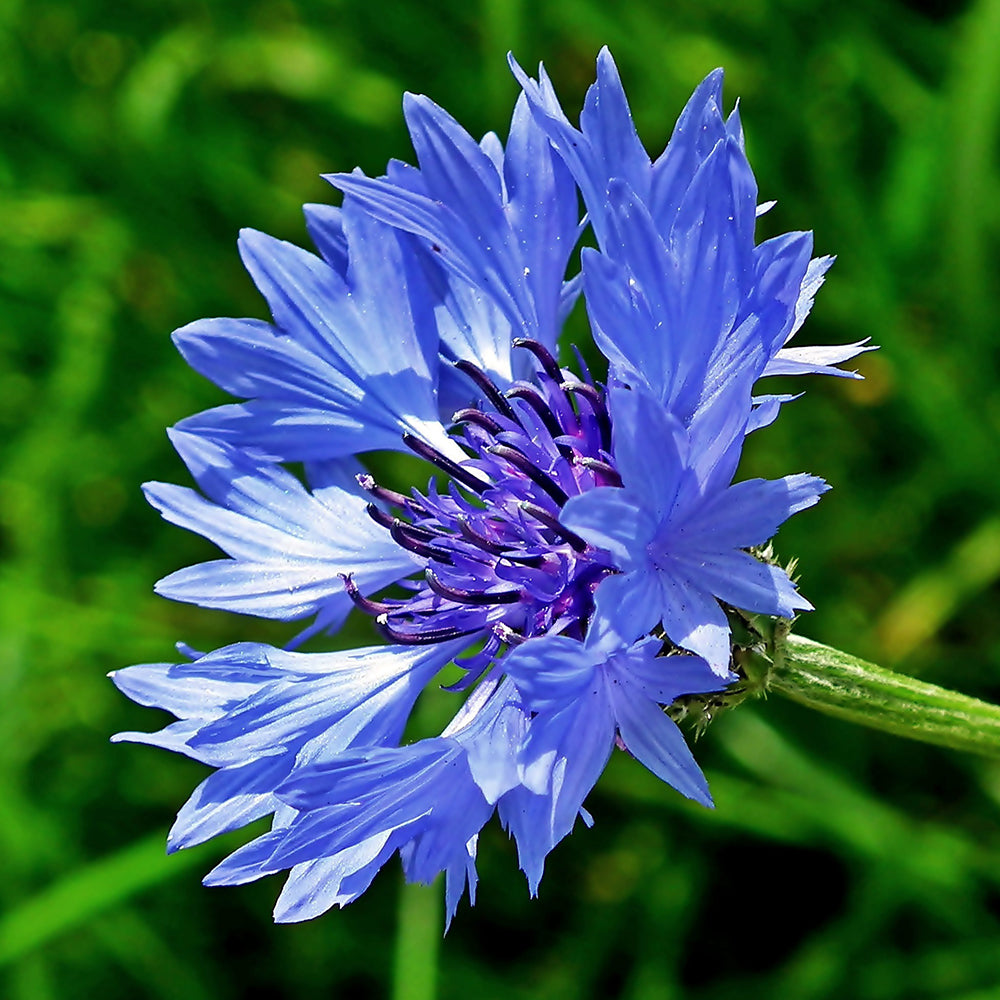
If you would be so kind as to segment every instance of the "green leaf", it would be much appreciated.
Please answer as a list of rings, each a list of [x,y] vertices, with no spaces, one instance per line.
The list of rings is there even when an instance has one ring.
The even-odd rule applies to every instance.
[[[91,918],[140,892],[196,866],[204,864],[220,852],[219,845],[193,848],[172,856],[166,854],[163,833],[156,833],[77,870],[0,917],[0,966],[9,963],[63,933],[84,924]]]

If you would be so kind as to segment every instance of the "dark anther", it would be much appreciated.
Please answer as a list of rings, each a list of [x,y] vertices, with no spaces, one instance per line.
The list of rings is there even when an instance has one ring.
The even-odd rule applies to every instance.
[[[495,436],[504,430],[501,424],[494,418],[478,409],[472,408],[458,410],[452,417],[452,422],[457,424],[462,423],[474,424],[484,429],[492,435]]]
[[[475,530],[465,517],[459,517],[457,521],[461,535],[468,541],[478,548],[493,555],[499,556],[504,554],[505,546],[481,534]]]
[[[616,469],[608,463],[601,460],[590,457],[582,457],[577,459],[578,464],[587,468],[601,475],[606,479],[610,481],[610,485],[619,487],[623,486],[623,482],[617,469]]]
[[[480,625],[473,629],[463,630],[451,628],[428,629],[417,632],[409,632],[400,630],[389,623],[388,615],[382,614],[375,619],[376,626],[383,636],[393,642],[406,645],[428,645],[457,639],[472,635],[482,630]]]
[[[509,398],[516,398],[524,400],[540,418],[550,435],[555,439],[564,433],[551,409],[540,394],[531,386],[524,384],[519,384],[513,386],[504,393]]]
[[[486,397],[498,412],[517,423],[519,423],[515,412],[503,395],[486,374],[474,364],[466,360],[455,361],[455,367],[469,377],[483,392]]]
[[[523,473],[553,499],[558,505],[562,506],[568,498],[568,494],[549,476],[532,463],[529,459],[514,448],[507,445],[497,445],[486,448],[487,452],[503,459]]]
[[[399,545],[415,554],[442,562],[451,563],[451,553],[427,541],[428,537],[438,537],[417,527],[394,518],[389,528],[391,536]]]
[[[496,604],[510,604],[517,603],[521,596],[519,590],[508,590],[490,593],[479,591],[471,591],[459,588],[453,588],[442,582],[429,568],[425,575],[430,589],[440,596],[458,603],[479,606],[490,606]]]
[[[587,383],[575,381],[571,382],[567,381],[562,383],[560,387],[566,392],[582,396],[587,400],[596,419],[601,432],[602,445],[606,451],[611,447],[611,421],[602,394],[596,387]]]
[[[505,624],[501,622],[493,624],[492,629],[493,634],[501,641],[511,646],[515,646],[525,642],[527,637],[516,631]]]
[[[562,372],[557,361],[546,347],[538,341],[527,338],[515,338],[512,343],[513,347],[526,349],[537,358],[546,374],[558,385],[562,380]]]
[[[445,456],[432,447],[411,434],[405,433],[402,438],[404,444],[415,453],[451,476],[475,492],[483,494],[491,485]]]
[[[508,547],[482,535],[473,528],[466,518],[460,517],[457,521],[462,537],[483,551],[511,563],[534,568],[542,567],[545,561],[544,556],[538,554],[528,555],[507,552]]]
[[[527,555],[522,555],[514,553],[505,553],[500,557],[502,561],[507,563],[530,568],[539,568],[546,564],[545,556],[539,554]]]
[[[393,524],[396,520],[393,516],[387,513],[374,504],[366,504],[366,513],[377,523],[387,529],[391,529]]]
[[[416,511],[424,511],[423,506],[411,496],[405,495],[378,485],[372,476],[368,474],[361,474],[356,477],[361,488],[375,498],[393,506],[406,508]]]
[[[344,582],[346,592],[353,603],[367,613],[374,616],[390,613],[396,609],[396,604],[371,600],[360,593],[350,574],[339,574]]]
[[[518,505],[520,509],[554,532],[571,546],[575,551],[582,552],[588,547],[586,541],[560,524],[557,518],[547,510],[529,501],[520,501]]]
[[[431,527],[424,524],[416,524],[407,522],[399,521],[409,534],[416,538],[431,542],[437,539],[444,538],[453,538],[455,534],[439,526]]]

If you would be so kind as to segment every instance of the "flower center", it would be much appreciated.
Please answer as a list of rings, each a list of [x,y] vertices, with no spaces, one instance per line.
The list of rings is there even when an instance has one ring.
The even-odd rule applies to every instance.
[[[596,385],[565,372],[541,343],[520,339],[515,345],[532,352],[540,366],[535,383],[516,382],[502,392],[485,373],[467,361],[455,364],[479,387],[487,404],[458,411],[452,418],[468,460],[458,463],[414,437],[403,438],[409,449],[451,477],[443,493],[432,479],[425,494],[415,489],[408,496],[380,487],[370,475],[359,476],[360,485],[374,498],[367,511],[404,548],[426,561],[422,576],[403,583],[415,593],[404,599],[373,600],[362,596],[348,578],[348,592],[358,607],[375,616],[378,627],[391,642],[425,645],[483,633],[487,641],[476,661],[485,665],[506,645],[551,631],[582,639],[593,611],[593,594],[600,581],[615,570],[604,556],[559,523],[559,514],[568,498],[599,486],[622,485],[610,453],[611,427],[603,392]]]

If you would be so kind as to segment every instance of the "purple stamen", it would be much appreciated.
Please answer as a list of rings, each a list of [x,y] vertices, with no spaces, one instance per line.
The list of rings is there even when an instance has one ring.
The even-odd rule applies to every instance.
[[[546,374],[558,385],[562,380],[562,371],[557,361],[545,346],[536,340],[525,338],[515,338],[512,342],[513,347],[526,349],[537,358]]]
[[[383,527],[387,529],[391,529],[393,524],[397,519],[374,504],[366,504],[366,512],[370,518]]]
[[[474,683],[502,654],[503,648],[551,631],[584,639],[594,607],[593,592],[598,581],[614,571],[585,541],[560,523],[560,512],[569,497],[601,485],[621,485],[621,478],[609,458],[610,422],[601,389],[565,376],[550,351],[536,341],[518,340],[516,345],[531,351],[541,364],[535,385],[518,382],[502,391],[470,361],[456,364],[482,391],[494,409],[463,408],[454,413],[453,424],[465,426],[453,440],[469,454],[469,462],[456,461],[411,434],[402,439],[411,450],[450,476],[446,490],[431,479],[425,494],[415,490],[412,499],[378,486],[369,475],[358,479],[370,496],[404,513],[396,517],[372,503],[367,511],[402,547],[426,560],[420,579],[399,581],[413,592],[407,598],[378,601],[361,596],[349,578],[345,585],[354,604],[376,616],[377,628],[389,641],[409,645],[425,645],[474,636],[486,638],[482,649],[468,663],[470,672],[460,685]]]
[[[588,383],[567,381],[562,383],[560,387],[566,392],[583,397],[587,400],[600,428],[603,448],[607,451],[611,446],[611,428],[610,417],[600,392],[596,387]]]
[[[350,574],[339,574],[344,582],[346,592],[353,603],[362,610],[368,614],[375,616],[392,613],[398,607],[398,603],[381,602],[369,599],[360,593]]]
[[[428,544],[425,538],[420,537],[421,531],[417,527],[394,518],[389,528],[391,536],[399,545],[415,554],[444,563],[451,563],[451,556],[448,551],[432,544]]]
[[[360,474],[356,477],[361,488],[375,498],[392,506],[407,508],[418,512],[422,510],[419,504],[411,497],[378,485],[370,474]]]
[[[508,604],[517,603],[521,595],[519,590],[511,590],[490,592],[474,591],[452,587],[444,583],[434,574],[433,570],[429,569],[424,574],[430,589],[440,596],[459,603],[480,606],[489,606],[495,604]]]
[[[481,411],[473,408],[466,408],[458,411],[452,416],[452,423],[457,424],[465,423],[477,425],[492,435],[495,436],[503,431],[503,427],[496,419]]]
[[[504,623],[500,622],[493,624],[492,633],[502,642],[512,646],[521,644],[526,641],[527,637],[511,628]]]
[[[483,371],[469,361],[462,360],[455,362],[455,367],[466,375],[481,389],[488,400],[500,414],[515,422],[519,423],[515,412],[498,388]]]
[[[457,522],[459,530],[463,537],[477,547],[493,555],[500,556],[504,555],[507,547],[477,532],[465,517],[458,517]]]
[[[485,449],[487,453],[503,459],[526,476],[553,499],[561,507],[568,499],[568,495],[557,482],[536,466],[525,455],[508,445],[493,445]]]
[[[616,469],[608,463],[602,460],[589,457],[582,457],[577,460],[577,464],[593,471],[604,477],[608,481],[605,485],[620,487],[624,486],[620,475]]]
[[[483,551],[505,560],[526,566],[539,567],[544,564],[544,557],[537,554],[523,554],[509,551],[510,546],[495,541],[476,531],[466,518],[462,517],[456,519],[460,532],[464,538]]]
[[[575,550],[581,552],[586,550],[587,544],[584,540],[560,524],[557,518],[543,508],[529,501],[522,501],[518,504],[521,510],[541,523],[554,532]]]
[[[505,391],[505,395],[509,398],[515,398],[520,399],[527,403],[542,421],[546,429],[554,439],[560,437],[564,432],[548,404],[534,388],[525,384],[518,384]]]
[[[466,470],[412,434],[407,433],[402,436],[403,443],[415,453],[451,476],[475,492],[481,493],[488,489],[490,485],[477,476]]]
[[[375,624],[381,633],[392,642],[407,645],[427,645],[450,641],[472,635],[481,630],[479,627],[471,629],[442,628],[438,629],[425,629],[419,632],[409,632],[401,631],[389,623],[387,614],[380,614],[375,620]]]

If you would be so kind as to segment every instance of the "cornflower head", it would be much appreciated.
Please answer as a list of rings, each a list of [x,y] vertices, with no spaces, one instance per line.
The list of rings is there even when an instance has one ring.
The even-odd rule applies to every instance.
[[[737,679],[729,620],[743,611],[785,618],[810,607],[788,576],[760,553],[784,519],[816,502],[827,484],[808,474],[733,482],[746,434],[774,419],[785,396],[753,395],[761,376],[810,372],[851,375],[832,366],[865,348],[790,348],[831,258],[810,259],[811,235],[797,232],[756,245],[757,194],[737,115],[721,115],[721,72],[712,73],[693,93],[662,156],[651,162],[636,135],[614,62],[604,50],[577,129],[564,114],[542,69],[537,83],[512,64],[522,87],[505,145],[492,133],[478,143],[443,110],[422,96],[403,101],[418,166],[392,162],[382,178],[353,173],[328,178],[345,193],[342,206],[306,206],[307,225],[319,255],[252,231],[241,234],[239,251],[274,320],[204,319],[177,331],[174,340],[191,366],[243,401],[182,420],[170,436],[199,489],[148,483],[147,497],[166,519],[213,540],[226,557],[177,571],[156,586],[168,598],[275,619],[312,621],[285,649],[244,642],[178,662],[133,666],[112,675],[129,698],[171,711],[178,720],[159,732],[117,735],[184,753],[214,769],[178,814],[167,848],[187,847],[270,814],[273,828],[226,858],[206,878],[208,884],[233,884],[288,870],[275,919],[302,920],[357,898],[396,852],[410,881],[427,882],[445,871],[449,920],[466,886],[474,899],[477,833],[495,812],[513,837],[533,895],[549,851],[569,832],[616,745],[692,800],[712,805],[706,781],[666,708],[682,696],[720,691]],[[606,381],[559,361],[558,334],[582,290],[596,345],[609,363]],[[437,736],[403,742],[405,726],[420,693],[447,668],[457,708],[452,721]],[[425,479],[404,493],[379,482],[358,456],[385,450],[407,452],[427,463]],[[304,639],[336,631],[354,607],[371,618],[375,645],[336,652],[298,652]],[[580,275],[566,277],[573,251],[588,222],[598,246],[582,250]],[[300,477],[281,463],[302,463]]]

